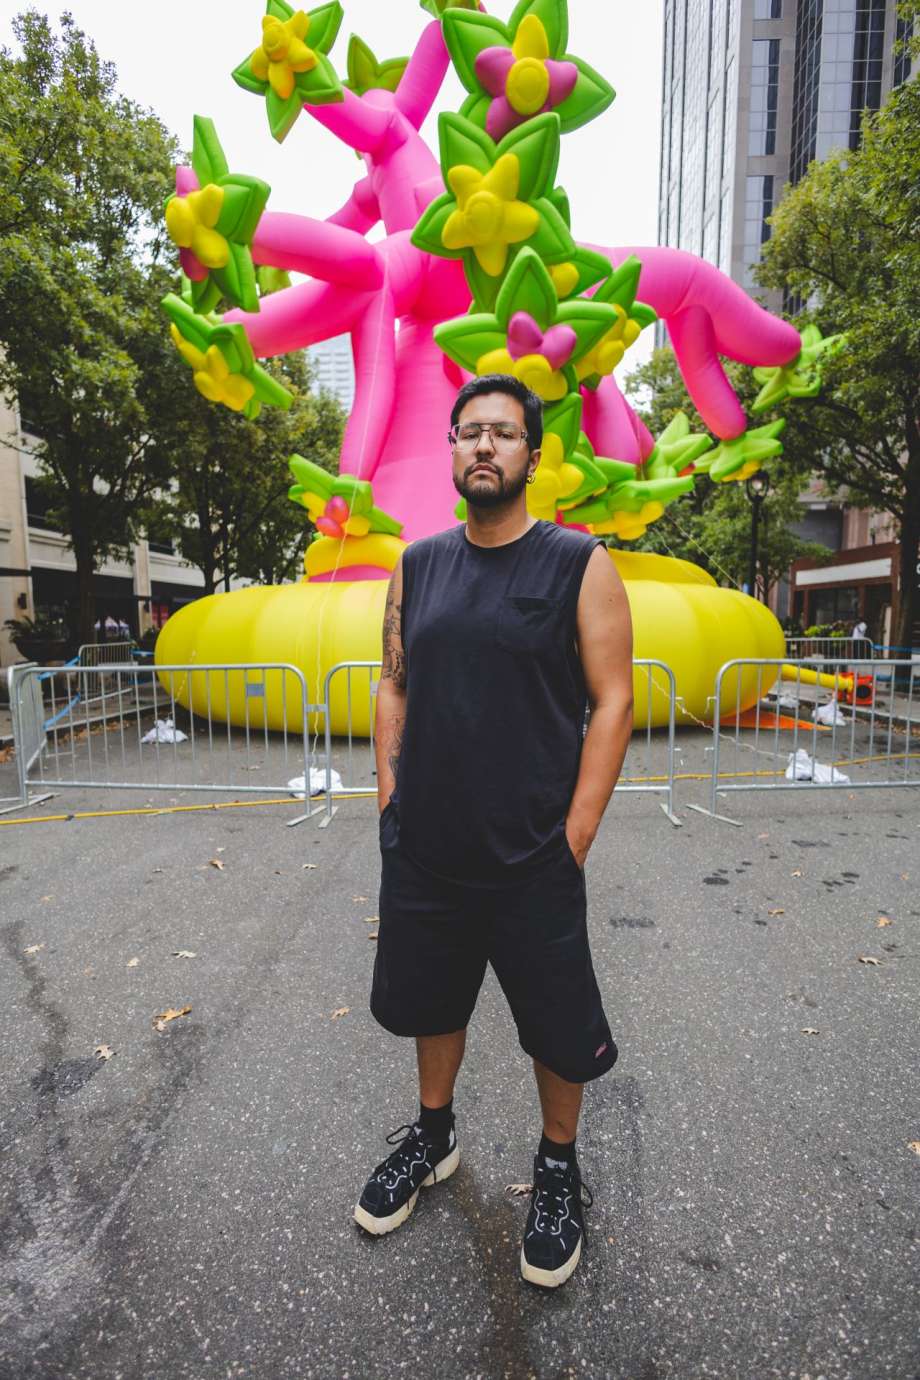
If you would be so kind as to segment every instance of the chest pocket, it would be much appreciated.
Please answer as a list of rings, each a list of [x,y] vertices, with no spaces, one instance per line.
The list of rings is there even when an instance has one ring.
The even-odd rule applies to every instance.
[[[523,595],[509,595],[503,600],[500,611],[497,632],[497,643],[507,650],[519,654],[537,656],[563,652],[563,600]]]

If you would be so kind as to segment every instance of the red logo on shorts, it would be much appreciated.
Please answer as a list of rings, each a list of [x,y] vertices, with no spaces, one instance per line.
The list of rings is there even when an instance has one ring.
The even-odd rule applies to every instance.
[[[596,1059],[598,1058],[607,1050],[608,1046],[605,1041],[596,1051],[594,1057]]]

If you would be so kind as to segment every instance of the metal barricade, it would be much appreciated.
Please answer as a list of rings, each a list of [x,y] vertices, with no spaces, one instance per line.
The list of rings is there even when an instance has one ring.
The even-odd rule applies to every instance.
[[[786,637],[787,659],[792,662],[801,660],[806,661],[828,661],[838,663],[845,658],[865,661],[874,659],[875,649],[872,640],[867,637],[833,637],[829,636],[811,637]]]
[[[86,695],[87,682],[100,674],[96,667],[14,667],[10,677],[10,693],[21,788],[26,799],[30,788],[72,788],[223,793],[251,796],[311,796],[310,719],[320,724],[325,706],[310,704],[303,672],[287,663],[176,666],[107,665],[104,695]]]
[[[812,661],[737,659],[724,664],[718,673],[714,696],[713,753],[709,808],[689,804],[690,808],[740,827],[740,822],[718,813],[718,797],[730,792],[776,790],[853,790],[920,786],[920,664],[908,662],[842,659],[818,669]]]
[[[328,826],[337,810],[333,799],[377,794],[374,731],[377,693],[381,661],[342,662],[330,669],[325,680],[326,760],[326,816],[320,827]],[[681,823],[674,811],[676,688],[673,671],[664,662],[648,659],[634,660],[634,685],[642,722],[637,721],[616,792],[663,795],[660,806],[672,824],[679,827]],[[333,734],[333,725],[344,713],[345,733]],[[667,727],[657,731],[652,727],[656,717],[666,716]],[[336,687],[336,705],[333,701],[335,680],[345,678],[344,689]],[[333,786],[335,772],[341,783]],[[365,723],[369,729],[367,738],[363,733]],[[636,761],[642,751],[645,759]]]
[[[85,644],[81,644],[77,653],[77,664],[85,669],[98,668],[98,674],[92,675],[88,674],[81,679],[81,693],[86,701],[105,699],[113,683],[107,672],[110,668],[128,666],[133,664],[136,645],[131,639],[118,641]]]

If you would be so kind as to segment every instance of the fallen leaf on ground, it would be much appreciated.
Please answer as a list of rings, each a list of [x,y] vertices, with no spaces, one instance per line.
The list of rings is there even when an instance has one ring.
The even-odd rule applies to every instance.
[[[335,1020],[348,1014],[350,1010],[350,1008],[346,1006],[337,1009],[331,1013],[330,1019]]]
[[[41,902],[45,903],[50,902],[54,899],[52,895],[46,895],[41,897]]]
[[[180,951],[173,951],[172,956],[179,958],[193,959],[198,956],[194,951],[182,950]]]
[[[379,916],[369,916],[364,918],[364,922],[371,924],[377,924],[379,921]]]
[[[801,1033],[808,1035],[814,1036],[819,1034],[819,1030],[815,1028],[802,1028]]]
[[[911,1150],[914,1153],[920,1156],[920,1140],[916,1141],[909,1142],[907,1148]]]
[[[874,956],[858,956],[858,961],[869,966],[880,966],[880,960]]]
[[[533,1188],[533,1184],[510,1184],[505,1187],[505,1193],[511,1196],[525,1196],[531,1193]]]
[[[138,966],[140,961],[138,957],[134,957],[127,962],[126,966],[129,968],[133,968]]]
[[[225,851],[227,851],[226,850],[225,846],[221,846],[216,848],[216,852],[219,854]]]
[[[880,928],[886,927],[892,925],[892,920],[886,916],[879,916],[877,923],[877,927]]]
[[[905,881],[909,880],[909,874],[900,874],[900,876],[901,880]]]
[[[769,833],[762,833],[757,836],[759,840],[765,840],[769,838]]]
[[[361,895],[356,895],[352,897],[354,902],[360,902],[368,900],[367,896]]]
[[[314,863],[306,863],[302,865],[302,870],[316,870],[319,865]]]
[[[45,943],[35,944],[26,947],[23,951],[25,954],[30,955],[36,953],[45,948]]]
[[[210,860],[209,861],[209,865],[219,870],[225,870],[225,863],[220,858],[215,858]]]
[[[13,750],[11,746],[0,749],[0,763],[6,764],[13,760]]]
[[[801,869],[798,869],[793,871],[790,875],[795,878],[802,877],[803,873]]]
[[[180,1009],[169,1008],[154,1019],[153,1025],[155,1029],[162,1032],[168,1022],[188,1014],[192,1011],[192,1007],[188,1005]]]
[[[368,936],[369,941],[376,941],[378,938],[378,931],[372,931]]]
[[[107,1061],[114,1055],[115,1051],[108,1045],[100,1045],[95,1048],[93,1052],[100,1060]]]
[[[776,908],[768,911],[768,916],[778,916],[786,914],[783,908]]]

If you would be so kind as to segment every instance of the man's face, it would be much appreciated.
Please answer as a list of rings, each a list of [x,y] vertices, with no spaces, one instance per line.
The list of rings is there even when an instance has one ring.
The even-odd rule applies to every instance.
[[[452,475],[455,488],[472,507],[493,508],[511,504],[524,490],[529,474],[536,469],[540,456],[540,451],[530,452],[528,440],[523,437],[525,422],[523,406],[517,399],[500,392],[475,396],[464,407],[457,424],[457,431],[479,424],[516,432],[518,437],[512,445],[484,429],[472,449],[461,444],[454,446]]]

